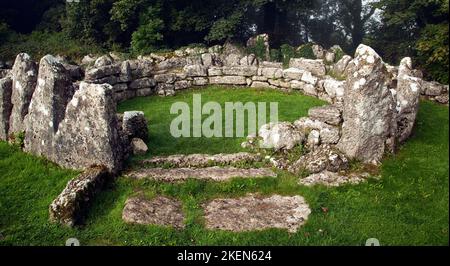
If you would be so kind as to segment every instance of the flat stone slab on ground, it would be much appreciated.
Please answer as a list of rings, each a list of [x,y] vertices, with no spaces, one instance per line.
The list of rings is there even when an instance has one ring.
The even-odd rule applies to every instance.
[[[244,197],[224,199],[215,199],[204,205],[206,229],[218,229],[238,232],[243,231],[262,230],[270,228],[275,228],[286,229],[292,233],[296,232],[300,226],[304,224],[311,212],[309,207],[302,196],[287,196],[275,195],[266,197],[250,194]]]
[[[149,225],[149,224],[165,226],[171,226],[178,229],[184,228],[184,215],[182,211],[182,203],[175,199],[166,198],[166,197],[159,196],[151,200],[149,200],[137,197],[130,198],[126,201],[124,209],[123,208],[122,219],[127,223]]]
[[[166,156],[156,156],[150,159],[142,160],[141,164],[159,165],[160,166],[168,164],[177,167],[205,167],[215,165],[227,165],[241,163],[247,163],[258,162],[262,160],[261,155],[243,152],[238,153],[230,154],[217,154],[213,155],[205,154],[174,155]]]
[[[167,169],[163,168],[143,168],[127,173],[126,176],[138,179],[149,179],[172,182],[173,181],[183,181],[190,178],[205,180],[224,181],[234,177],[251,178],[276,177],[276,174],[270,168],[252,168],[248,169],[231,167],[207,167],[205,168],[171,168]]]
[[[299,184],[307,186],[322,185],[334,187],[346,184],[357,184],[362,182],[366,180],[369,175],[368,173],[358,174],[353,173],[348,175],[342,175],[338,173],[325,170],[319,173],[313,174],[305,178],[300,179]]]

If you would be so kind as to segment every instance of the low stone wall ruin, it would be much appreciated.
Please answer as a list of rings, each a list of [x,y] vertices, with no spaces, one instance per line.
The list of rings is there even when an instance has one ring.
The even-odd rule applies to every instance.
[[[211,84],[256,87],[265,87],[287,91],[296,91],[328,101],[333,106],[311,111],[310,117],[301,119],[295,123],[281,124],[275,127],[295,130],[299,125],[308,129],[305,134],[293,140],[334,145],[348,157],[372,163],[378,163],[385,152],[394,152],[397,144],[407,139],[414,125],[420,95],[442,103],[448,103],[448,86],[422,80],[419,70],[412,69],[411,59],[405,58],[398,67],[389,66],[369,47],[362,45],[356,51],[355,58],[346,55],[334,64],[329,61],[334,60],[333,51],[322,51],[315,46],[314,50],[320,59],[292,58],[289,63],[289,68],[284,69],[280,63],[260,61],[252,54],[248,55],[227,44],[223,46],[179,50],[170,55],[164,56],[153,55],[133,60],[116,60],[109,56],[103,56],[81,67],[69,64],[62,59],[47,55],[37,64],[26,54],[19,54],[11,71],[1,71],[4,77],[0,79],[0,139],[5,140],[25,131],[24,150],[33,154],[45,157],[65,167],[76,169],[84,169],[92,165],[104,165],[112,172],[120,171],[124,158],[130,154],[130,146],[133,138],[146,138],[148,133],[141,133],[146,124],[142,114],[135,124],[140,128],[132,135],[128,120],[116,115],[116,103],[133,97],[153,95],[170,96],[183,89]],[[265,129],[269,140],[272,127]],[[345,77],[344,81],[333,77]]]

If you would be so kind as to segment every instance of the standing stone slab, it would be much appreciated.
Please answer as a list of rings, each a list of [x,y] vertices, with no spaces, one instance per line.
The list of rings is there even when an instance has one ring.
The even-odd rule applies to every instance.
[[[12,90],[12,80],[9,76],[4,78],[0,79],[0,140],[7,140],[8,138],[9,124],[9,119],[11,114],[12,106],[11,100]]]
[[[10,126],[9,133],[18,133],[25,130],[24,121],[25,116],[28,114],[29,106],[34,91],[36,86],[37,77],[38,73],[36,64],[28,54],[22,53],[17,55],[11,74],[13,78],[12,89],[12,100],[13,108],[10,120]]]
[[[368,163],[378,163],[381,159],[384,153],[391,147],[393,134],[392,127],[394,116],[394,103],[391,93],[384,83],[387,73],[385,65],[379,55],[371,48],[361,44],[356,50],[355,57],[348,65],[348,74],[344,98],[342,136],[338,145],[339,149],[343,151],[348,157],[358,159]]]
[[[57,163],[65,167],[75,169],[80,169],[88,167],[92,165],[103,165],[113,172],[120,170],[122,161],[123,149],[121,139],[119,135],[118,125],[116,113],[116,106],[114,102],[112,87],[107,84],[91,84],[83,82],[80,85],[80,89],[75,92],[74,96],[67,106],[64,119],[60,124],[58,131],[55,137],[55,146],[56,152],[53,160]]]
[[[25,145],[25,150],[39,156],[51,157],[54,151],[53,141],[59,125],[64,118],[65,110],[68,102],[73,94],[73,88],[71,85],[70,76],[62,64],[59,63],[55,57],[48,55],[41,59],[39,66],[38,83],[29,107],[29,112],[25,120],[25,126],[26,130],[24,143]]]
[[[419,108],[419,100],[421,85],[420,79],[412,76],[412,63],[411,58],[407,57],[401,60],[398,73],[396,94],[397,100],[396,106],[397,114],[396,121],[397,119],[397,138],[399,142],[402,142],[408,138],[412,131]]]

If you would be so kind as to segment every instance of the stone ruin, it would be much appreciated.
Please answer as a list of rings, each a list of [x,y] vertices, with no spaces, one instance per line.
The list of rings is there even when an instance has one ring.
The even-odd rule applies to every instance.
[[[361,178],[357,176],[341,176],[339,172],[347,169],[349,160],[354,159],[367,163],[378,164],[386,152],[394,152],[399,144],[410,137],[418,111],[420,95],[440,103],[448,104],[448,86],[423,80],[420,71],[414,70],[410,58],[404,58],[398,67],[387,65],[374,50],[364,45],[359,46],[353,58],[346,55],[336,62],[336,47],[326,50],[317,45],[312,46],[317,59],[291,58],[288,69],[276,62],[262,61],[230,43],[208,48],[188,48],[165,55],[152,54],[131,60],[122,60],[113,54],[94,58],[87,55],[80,66],[70,64],[62,58],[49,55],[43,57],[37,65],[29,55],[23,53],[18,55],[11,70],[1,70],[0,83],[0,140],[16,141],[22,133],[24,151],[46,158],[64,167],[80,170],[89,169],[88,173],[100,172],[99,178],[103,180],[105,175],[95,167],[101,167],[110,173],[117,174],[123,169],[125,159],[131,154],[145,154],[148,135],[147,123],[142,112],[137,111],[116,115],[116,103],[135,97],[153,95],[170,96],[181,90],[209,84],[271,88],[286,91],[296,91],[327,101],[329,105],[310,109],[308,116],[293,122],[282,122],[261,126],[257,136],[249,136],[243,147],[251,148],[259,144],[281,151],[287,151],[302,143],[309,151],[294,161],[278,158],[269,158],[274,166],[296,173],[306,169],[311,175],[302,184],[339,184],[347,182],[358,182]],[[66,224],[73,224],[76,219],[70,214],[75,207],[63,210],[59,209],[57,202],[69,200],[56,199],[51,208],[55,220],[59,218]],[[67,190],[75,189],[77,195],[92,195],[88,185],[68,184]],[[272,176],[270,169],[249,169],[249,176]],[[212,168],[213,172],[193,172],[213,180],[220,169]],[[179,158],[175,156],[171,160],[189,167],[189,157]],[[164,176],[161,169],[154,169],[143,175]],[[236,174],[227,172],[218,174],[226,179]],[[188,178],[190,169],[185,168],[183,179]],[[94,178],[83,178],[96,183],[104,183]],[[200,162],[207,160],[208,156],[200,156]],[[72,200],[77,202],[84,197],[80,196]],[[170,180],[173,173],[165,173]],[[249,40],[249,46],[256,41]]]

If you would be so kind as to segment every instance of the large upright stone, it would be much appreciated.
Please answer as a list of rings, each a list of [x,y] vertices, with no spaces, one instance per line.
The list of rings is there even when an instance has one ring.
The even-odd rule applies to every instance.
[[[10,119],[10,124],[9,133],[18,133],[25,130],[24,123],[24,119],[28,112],[29,106],[36,84],[38,71],[36,64],[27,53],[22,53],[17,55],[12,71],[12,100],[13,108]]]
[[[51,55],[47,55],[41,59],[39,66],[38,83],[29,107],[29,112],[25,120],[25,150],[39,156],[51,157],[54,151],[53,140],[60,123],[64,118],[66,106],[73,95],[73,88],[71,84],[69,72],[64,67],[56,58]]]
[[[421,80],[413,75],[412,63],[411,58],[407,57],[401,60],[399,68],[399,72],[397,78],[397,83],[396,96],[397,100],[396,105],[397,115],[396,119],[397,123],[397,138],[399,142],[406,140],[410,135],[414,126],[419,106],[419,99],[421,88]]]
[[[393,137],[392,127],[394,116],[394,104],[393,99],[389,90],[385,85],[387,71],[383,62],[379,55],[371,48],[362,44],[356,49],[355,58],[348,64],[348,73],[344,98],[342,135],[337,147],[349,157],[358,159],[368,163],[378,163],[385,152],[393,147]]]
[[[9,119],[11,114],[12,106],[11,100],[12,90],[12,81],[11,77],[6,77],[1,79],[0,80],[0,140],[7,140],[8,138],[9,124]]]
[[[123,149],[121,139],[119,135],[118,124],[116,113],[116,106],[114,102],[112,87],[107,84],[91,84],[82,82],[79,89],[75,93],[72,99],[67,106],[64,119],[60,124],[58,131],[55,137],[55,145],[56,151],[53,160],[57,163],[65,167],[75,169],[81,169],[89,167],[93,165],[104,165],[111,171],[115,172],[121,168]]]

